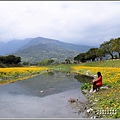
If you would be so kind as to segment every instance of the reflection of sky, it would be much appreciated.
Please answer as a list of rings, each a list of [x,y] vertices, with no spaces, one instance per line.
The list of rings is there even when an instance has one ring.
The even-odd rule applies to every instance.
[[[0,118],[55,118],[72,118],[77,117],[75,118],[81,117],[81,116],[77,114],[73,114],[73,110],[68,106],[68,100],[71,98],[81,99],[82,95],[83,96],[80,92],[80,91],[79,87],[78,89],[75,89],[60,93],[59,94],[51,95],[44,97],[41,98],[33,96],[23,95],[25,94],[20,94],[14,95],[8,92],[0,92]]]
[[[79,87],[80,89],[81,83],[79,82],[75,79],[74,78],[74,74],[70,74],[70,76],[66,76],[66,74],[60,72],[58,73],[54,73],[53,75],[49,74],[48,76],[48,74],[44,75],[40,75],[33,78],[28,79],[30,80],[25,80],[21,82],[22,81],[17,82],[17,85],[25,89],[24,94],[26,91],[28,95],[28,91],[29,92],[34,95],[36,95],[40,97],[44,97],[44,96],[57,93],[65,91],[71,89],[77,88]],[[41,92],[40,91],[44,91],[41,95]]]
[[[74,79],[74,74],[69,74],[71,75],[66,76],[66,74],[62,73],[59,72],[51,75],[45,74],[47,75],[41,75],[28,79],[29,80],[19,81],[14,83],[3,85],[0,86],[0,118],[25,118],[36,118],[59,117],[57,118],[65,117],[69,118],[70,117],[81,117],[78,115],[73,113],[72,109],[70,109],[68,105],[68,101],[70,98],[74,98],[82,100],[84,100],[84,97],[80,90],[81,83]]]

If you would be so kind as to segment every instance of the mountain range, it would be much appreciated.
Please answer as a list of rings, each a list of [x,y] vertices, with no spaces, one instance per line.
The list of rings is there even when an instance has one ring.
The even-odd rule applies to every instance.
[[[85,52],[91,48],[92,48],[92,46],[78,45],[69,43],[61,42],[62,41],[46,38],[41,37],[37,37],[35,38],[29,38],[22,40],[13,40],[6,43],[2,42],[0,42],[0,55],[5,55],[12,54],[18,56],[22,58],[22,61],[36,62],[40,61],[44,59],[48,59],[55,58],[59,60],[59,61],[63,61],[69,57],[74,57],[80,53],[83,52]]]

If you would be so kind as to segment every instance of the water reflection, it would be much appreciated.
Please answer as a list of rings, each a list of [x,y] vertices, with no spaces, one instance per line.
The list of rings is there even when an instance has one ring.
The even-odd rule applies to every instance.
[[[82,84],[86,82],[89,82],[93,79],[90,77],[85,76],[78,74],[77,74],[70,72],[57,72],[59,71],[51,72],[50,70],[50,72],[36,76],[32,78],[30,78],[26,80],[20,81],[13,83],[9,86],[10,88],[10,90],[8,89],[9,92],[13,94],[25,94],[27,95],[28,93],[34,96],[43,97],[45,96],[54,94],[69,90],[77,88],[80,88]],[[7,86],[3,88],[5,88],[9,87],[6,85]]]
[[[47,72],[49,73],[42,74],[26,80],[20,81],[13,83],[0,86],[0,118],[79,118],[83,116],[76,114],[72,113],[74,112],[68,107],[67,102],[71,97],[75,98],[79,98],[79,99],[84,101],[85,100],[83,95],[81,91],[80,90],[81,85],[85,82],[89,82],[92,78],[88,77],[78,74],[76,74],[69,72],[64,72],[66,73],[60,72]]]
[[[91,83],[93,79],[93,77],[88,76],[79,74],[75,74],[77,75],[74,75],[75,80],[76,79],[81,83]]]
[[[28,89],[26,90],[31,91],[32,94],[36,96],[43,97],[45,96],[54,94],[69,90],[71,89],[80,88],[81,84],[80,82],[76,81],[76,79],[74,77],[74,73],[70,73],[66,72],[66,73],[56,71],[54,72],[49,72],[41,75],[35,76],[37,77],[30,78],[27,80],[22,81],[18,81],[17,84],[22,87]]]

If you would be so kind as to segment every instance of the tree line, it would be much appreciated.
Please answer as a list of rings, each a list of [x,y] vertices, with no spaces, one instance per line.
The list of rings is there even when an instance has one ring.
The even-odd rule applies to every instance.
[[[7,66],[14,65],[12,66],[17,65],[21,62],[21,57],[18,57],[13,55],[10,55],[6,56],[0,56],[0,64],[1,66],[5,65]]]
[[[100,47],[98,48],[90,48],[87,52],[78,54],[78,55],[74,57],[74,61],[78,62],[82,62],[91,61],[100,60],[100,62],[103,58],[104,57],[109,54],[111,57],[111,59],[118,58],[120,59],[120,37],[116,38],[113,38],[108,41],[103,42],[105,43],[100,44]],[[115,52],[119,54],[118,55],[114,55]]]
[[[29,66],[33,65],[38,66],[50,65],[55,61],[51,59],[50,60],[48,59],[44,59],[44,60],[34,63],[30,63],[29,61],[21,63],[25,66]]]

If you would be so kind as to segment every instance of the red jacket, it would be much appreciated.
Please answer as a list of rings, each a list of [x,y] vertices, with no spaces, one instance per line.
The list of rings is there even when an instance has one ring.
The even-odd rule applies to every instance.
[[[93,81],[96,82],[97,87],[98,86],[102,86],[102,76],[99,77],[95,80]]]

